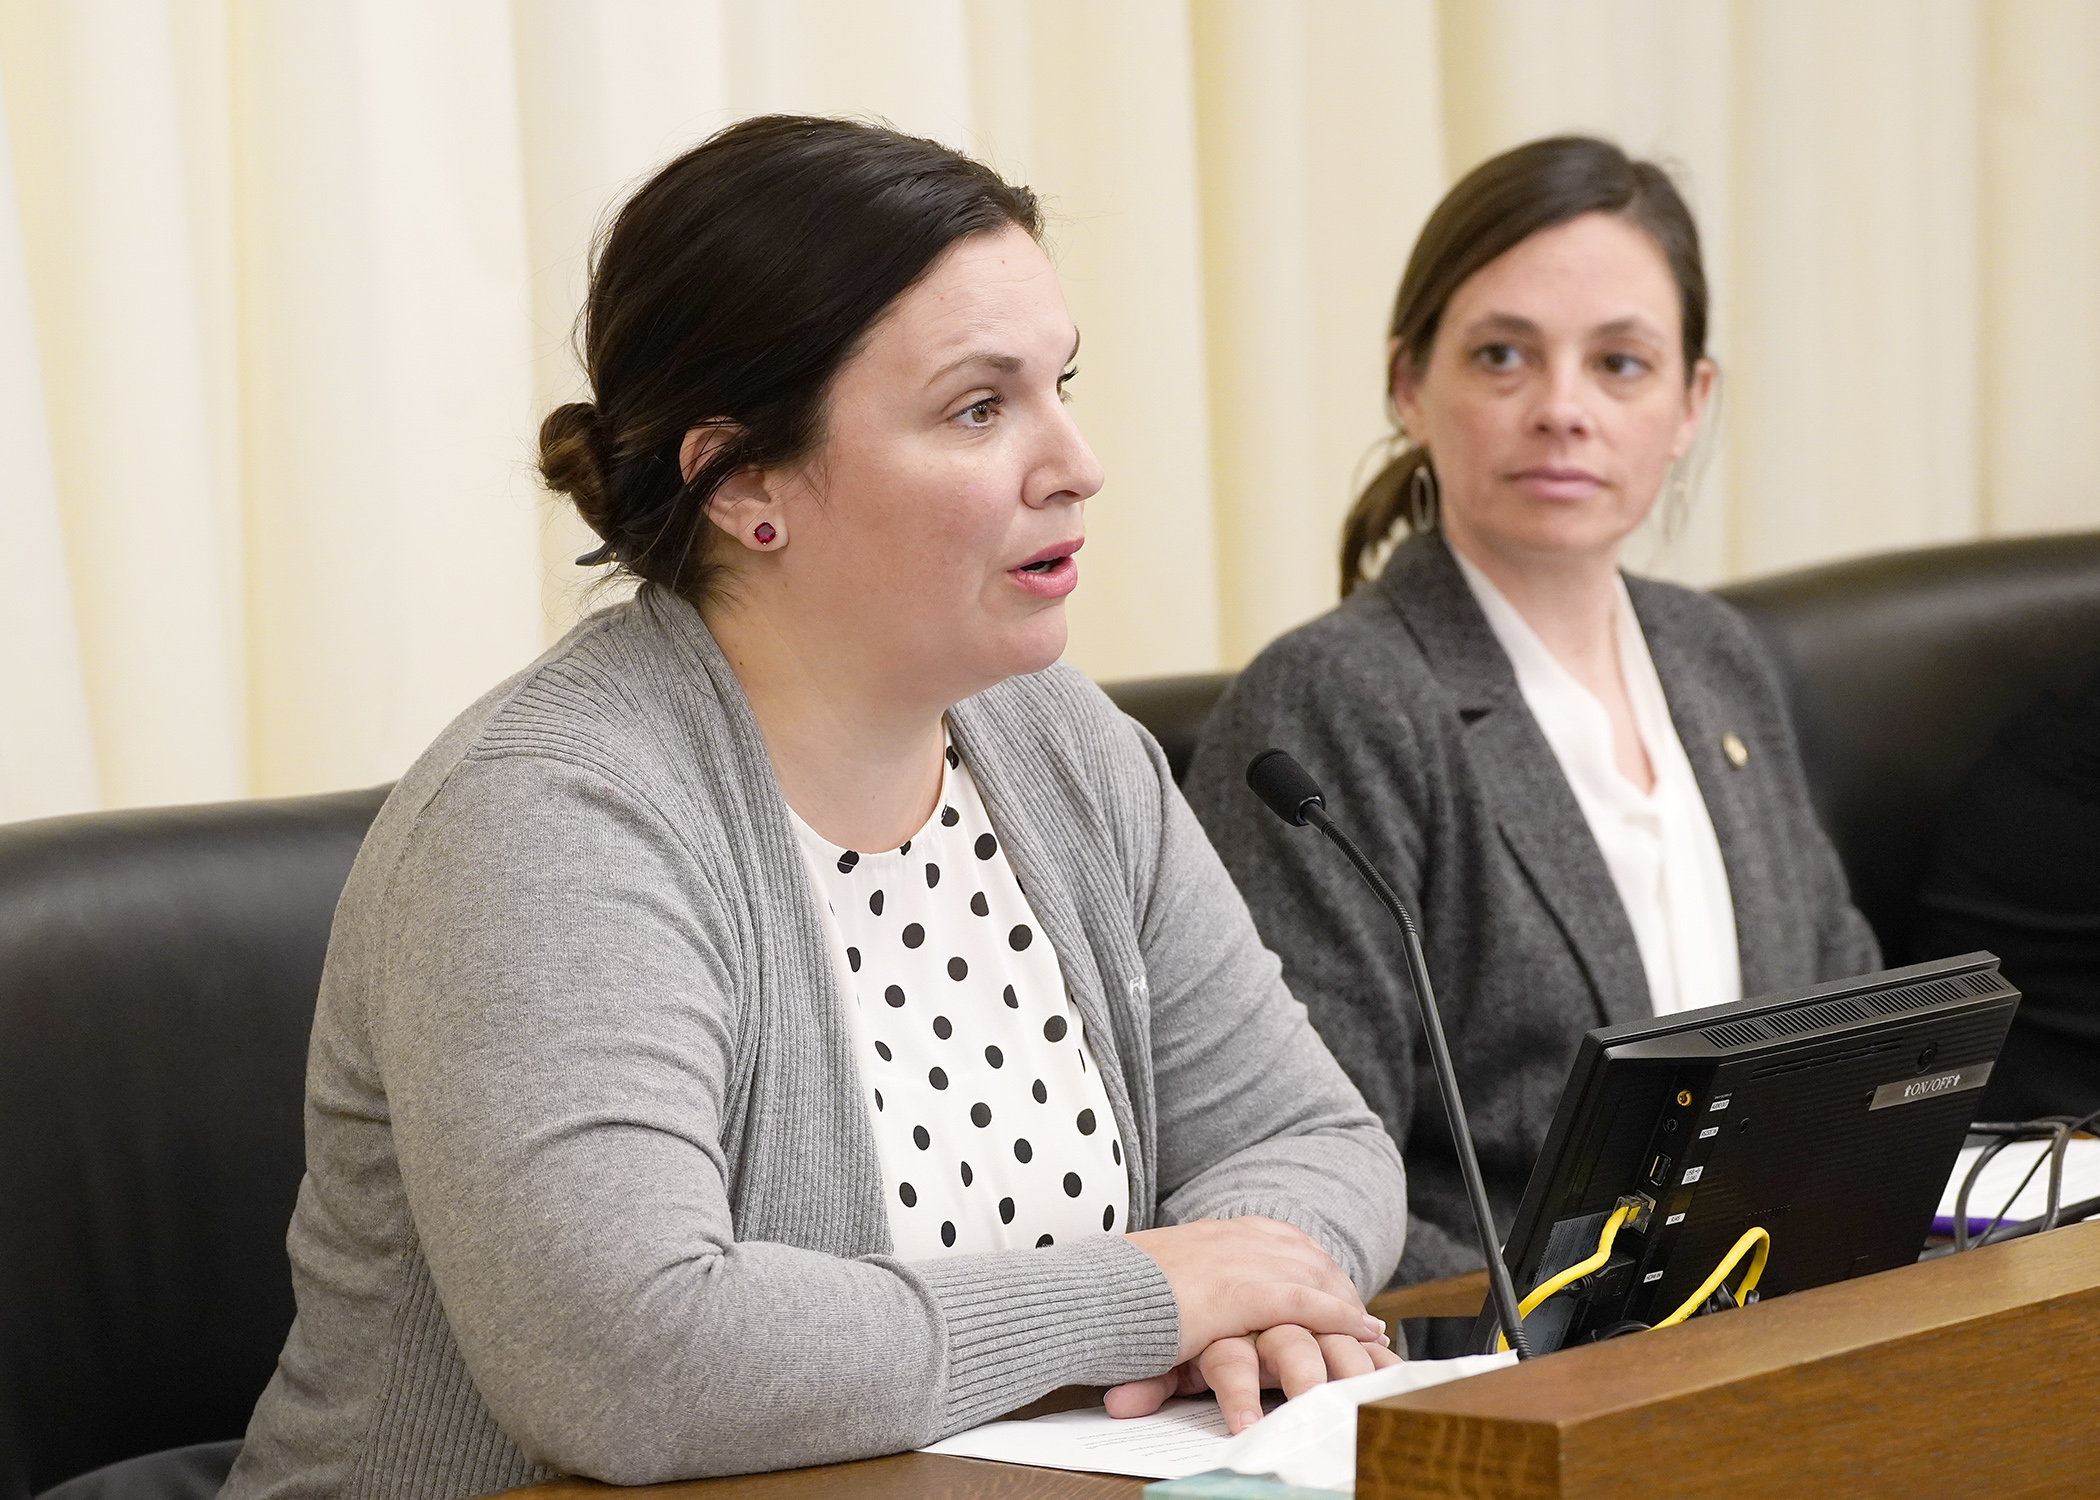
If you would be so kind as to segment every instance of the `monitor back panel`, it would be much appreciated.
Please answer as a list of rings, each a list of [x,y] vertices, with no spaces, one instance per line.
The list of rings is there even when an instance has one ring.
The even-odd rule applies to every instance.
[[[1526,1320],[1535,1344],[1549,1349],[1625,1321],[1653,1324],[1689,1298],[1747,1229],[1760,1226],[1772,1237],[1759,1295],[1777,1295],[1914,1262],[2018,1000],[1983,954],[1965,971],[1940,963],[1787,998],[1777,997],[1590,1033],[1508,1244],[1519,1293],[1592,1253],[1606,1217],[1623,1198],[1644,1194],[1655,1203],[1642,1232],[1624,1232],[1613,1248],[1627,1259],[1595,1296],[1556,1296]]]

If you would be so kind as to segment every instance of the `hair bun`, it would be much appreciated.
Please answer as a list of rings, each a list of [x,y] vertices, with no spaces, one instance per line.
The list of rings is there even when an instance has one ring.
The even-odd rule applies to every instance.
[[[552,409],[540,427],[538,470],[548,489],[568,497],[590,528],[611,546],[614,542],[609,503],[607,456],[603,420],[597,408],[589,402],[571,402]]]

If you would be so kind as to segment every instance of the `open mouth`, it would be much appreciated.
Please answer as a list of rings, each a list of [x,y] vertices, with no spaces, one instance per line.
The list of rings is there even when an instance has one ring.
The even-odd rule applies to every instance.
[[[1061,597],[1070,592],[1077,582],[1077,567],[1073,556],[1084,542],[1080,538],[1070,542],[1054,544],[1032,558],[1010,569],[1009,574],[1019,586],[1028,592],[1047,599]]]

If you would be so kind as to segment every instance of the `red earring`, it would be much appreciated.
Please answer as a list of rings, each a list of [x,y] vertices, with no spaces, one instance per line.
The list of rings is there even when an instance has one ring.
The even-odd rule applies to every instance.
[[[777,538],[777,533],[774,527],[769,523],[761,522],[754,530],[753,535],[756,541],[762,545],[769,545]]]

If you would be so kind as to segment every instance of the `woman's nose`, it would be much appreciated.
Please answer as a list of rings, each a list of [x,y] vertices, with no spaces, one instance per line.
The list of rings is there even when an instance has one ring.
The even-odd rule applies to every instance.
[[[1592,419],[1579,371],[1562,368],[1555,370],[1541,398],[1534,420],[1535,429],[1543,435],[1555,437],[1579,437],[1589,435],[1592,425]]]
[[[1043,505],[1081,501],[1091,498],[1102,486],[1105,477],[1102,465],[1081,433],[1068,408],[1060,408],[1055,450],[1042,468],[1043,481],[1033,502]]]

